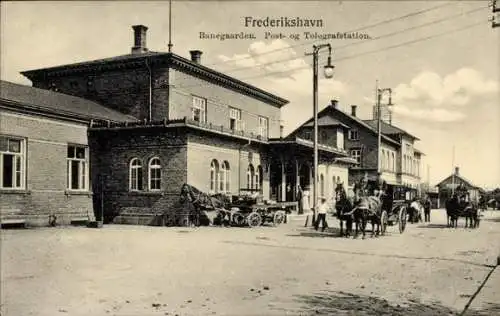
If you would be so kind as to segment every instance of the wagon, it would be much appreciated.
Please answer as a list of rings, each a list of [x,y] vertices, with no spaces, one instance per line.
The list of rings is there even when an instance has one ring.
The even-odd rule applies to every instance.
[[[237,207],[233,205],[232,209],[234,212],[232,216],[232,224],[239,226],[246,226],[255,227],[260,226],[266,223],[270,223],[275,226],[284,223],[286,220],[286,213],[284,207],[278,204],[274,205],[260,204],[255,204],[253,205],[243,206],[241,205]]]
[[[387,231],[387,226],[393,226],[397,224],[399,232],[402,234],[405,230],[407,222],[408,208],[408,202],[406,198],[410,192],[407,188],[400,186],[388,185],[385,198],[383,198],[382,206],[382,210],[380,219],[381,227],[381,233],[383,234]]]

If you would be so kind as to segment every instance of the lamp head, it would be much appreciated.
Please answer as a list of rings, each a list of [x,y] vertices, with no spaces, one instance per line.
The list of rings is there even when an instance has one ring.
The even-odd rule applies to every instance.
[[[329,56],[328,59],[327,65],[324,66],[324,76],[329,79],[333,77],[334,73],[334,67],[331,63],[331,56]]]

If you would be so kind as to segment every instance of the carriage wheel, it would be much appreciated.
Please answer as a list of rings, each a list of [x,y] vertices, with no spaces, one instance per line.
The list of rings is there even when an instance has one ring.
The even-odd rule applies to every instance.
[[[388,214],[386,210],[382,211],[380,223],[381,223],[381,233],[383,236],[386,232],[388,220]]]
[[[285,212],[281,211],[276,211],[273,217],[273,224],[275,225],[279,225],[283,223],[285,218]]]
[[[404,207],[400,207],[398,215],[399,227],[399,232],[402,233],[405,231],[407,220],[407,212],[406,207],[402,206]]]
[[[249,214],[246,219],[247,222],[250,227],[256,227],[261,225],[262,223],[262,218],[258,213],[254,212],[253,212]]]
[[[232,220],[233,224],[237,226],[241,226],[245,225],[245,216],[242,214],[238,212],[235,212],[232,216]]]

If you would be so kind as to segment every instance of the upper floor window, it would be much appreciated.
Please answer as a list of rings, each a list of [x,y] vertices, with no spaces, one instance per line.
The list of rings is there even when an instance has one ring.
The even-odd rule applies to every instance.
[[[241,110],[239,109],[234,108],[230,108],[229,123],[230,129],[234,131],[241,130]]]
[[[161,166],[160,159],[156,157],[150,160],[148,168],[148,176],[149,190],[152,191],[157,191],[161,189]]]
[[[260,116],[259,117],[259,136],[267,138],[268,136],[268,118]]]
[[[321,134],[321,142],[325,142],[326,143],[328,139],[328,135],[326,131],[322,131]]]
[[[337,148],[343,150],[344,148],[344,132],[340,129],[338,130],[337,131]]]
[[[405,144],[405,148],[407,153],[409,153],[411,150],[411,145],[409,144]]]
[[[23,189],[25,186],[25,159],[26,155],[25,150],[25,143],[24,139],[20,139],[3,136],[0,136],[0,180],[1,178],[0,188],[5,189]]]
[[[356,159],[358,163],[361,163],[361,150],[357,149],[353,150],[351,150],[350,153],[352,158]]]
[[[142,165],[141,161],[137,158],[133,158],[130,163],[129,168],[129,189],[132,191],[139,191],[143,189],[143,180]]]
[[[311,132],[309,131],[305,131],[304,133],[304,137],[306,140],[310,140],[312,138],[311,136]]]
[[[348,135],[348,139],[351,140],[359,140],[359,137],[358,130],[351,129],[353,130],[349,130]]]
[[[78,145],[68,145],[67,154],[67,170],[68,182],[67,188],[70,190],[88,190],[88,162],[87,147]]]
[[[199,97],[193,96],[192,103],[193,101],[192,108],[192,119],[197,122],[204,123],[206,123],[206,116],[207,108],[206,99]]]
[[[391,165],[392,171],[394,171],[395,173],[396,169],[395,158],[395,154],[393,151],[391,154]]]

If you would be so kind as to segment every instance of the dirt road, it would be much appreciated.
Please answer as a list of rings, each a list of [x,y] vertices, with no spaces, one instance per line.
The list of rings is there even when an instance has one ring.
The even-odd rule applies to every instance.
[[[409,224],[405,232],[400,235],[396,227],[388,227],[388,235],[364,240],[337,238],[337,220],[329,219],[332,228],[321,234],[303,226],[303,220],[295,220],[278,227],[240,228],[175,228],[108,225],[101,229],[79,228],[51,228],[20,230],[3,230],[1,238],[2,301],[1,310],[4,316],[44,315],[121,315],[353,315],[448,315],[460,312],[496,263],[500,250],[500,212],[487,211],[479,229],[446,229],[444,214],[437,210],[432,213],[432,224]],[[482,311],[483,315],[493,315],[498,305]]]

